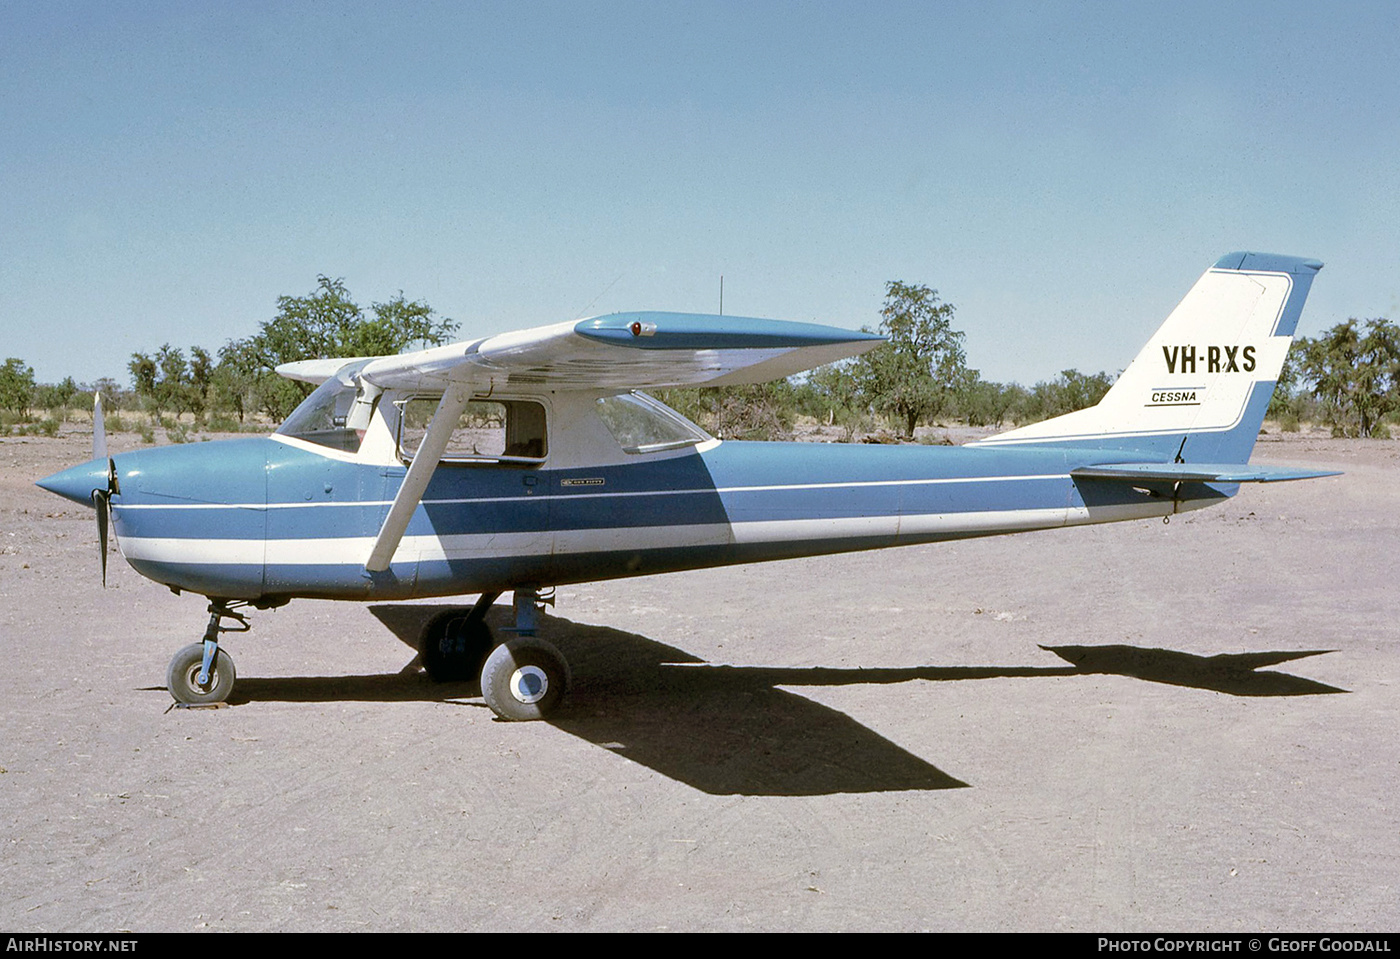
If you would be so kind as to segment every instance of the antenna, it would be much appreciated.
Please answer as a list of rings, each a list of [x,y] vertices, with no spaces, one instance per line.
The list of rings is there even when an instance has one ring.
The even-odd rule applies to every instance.
[[[624,274],[620,274],[612,281],[580,311],[575,317],[577,319],[582,318],[583,314],[590,310],[594,304],[606,294],[616,283],[622,279]]]
[[[719,315],[723,315],[723,274],[720,275],[719,296]]]

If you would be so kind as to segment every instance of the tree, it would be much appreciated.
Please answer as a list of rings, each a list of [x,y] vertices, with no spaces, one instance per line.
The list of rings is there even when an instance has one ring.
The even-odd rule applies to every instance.
[[[1290,346],[1279,374],[1266,413],[1267,417],[1276,419],[1291,415],[1296,415],[1296,405],[1295,401],[1301,373],[1300,369],[1302,346],[1306,342],[1306,338],[1296,338]]]
[[[256,402],[254,389],[255,378],[239,367],[237,359],[230,354],[227,345],[220,353],[220,360],[213,370],[210,378],[209,405],[212,410],[235,415],[241,425],[250,409],[250,402]]]
[[[58,384],[41,384],[36,388],[35,397],[37,405],[46,410],[55,410],[66,409],[72,402],[78,391],[77,385],[70,375]]]
[[[1035,422],[1096,405],[1111,388],[1114,378],[1106,372],[1087,374],[1072,369],[1062,371],[1054,380],[1037,382],[1025,400],[1023,414],[1017,422]]]
[[[859,386],[856,381],[852,362],[839,362],[825,365],[812,371],[806,378],[806,384],[824,408],[823,412],[828,420],[834,420],[838,410],[842,411],[849,410],[857,406],[861,400]]]
[[[158,365],[155,359],[145,353],[134,353],[128,367],[131,374],[133,390],[137,397],[155,407],[155,412],[159,415],[159,409],[157,405],[157,385]]]
[[[1024,406],[1029,395],[1028,391],[1016,383],[1003,384],[986,381],[973,373],[958,398],[958,411],[970,426],[989,426],[1001,428],[1008,416],[1014,416],[1016,410]]]
[[[157,352],[154,357],[143,353],[134,353],[128,365],[135,393],[149,409],[159,417],[164,411],[203,413],[208,390],[211,367],[211,358],[207,351],[195,346],[191,350],[192,361],[186,359],[184,351],[166,342]]]
[[[939,300],[937,291],[925,286],[913,286],[897,281],[889,281],[879,332],[889,337],[889,342],[857,358],[851,371],[858,389],[876,411],[897,417],[903,424],[905,437],[911,437],[918,422],[939,416],[976,373],[966,367],[962,332],[952,329],[953,305]]]
[[[436,317],[435,311],[424,303],[405,301],[402,291],[388,303],[372,303],[373,318],[367,318],[361,308],[351,299],[343,279],[332,279],[323,275],[318,277],[318,290],[304,297],[279,296],[277,316],[263,323],[259,333],[243,342],[264,361],[277,360],[271,365],[309,358],[393,355],[414,344],[437,345],[445,342],[458,325],[454,320]]]
[[[26,416],[33,401],[35,390],[34,370],[18,358],[10,357],[0,368],[0,409],[10,410],[22,417]]]
[[[302,359],[392,355],[414,345],[439,345],[447,342],[459,324],[449,318],[438,317],[433,309],[421,301],[407,301],[401,291],[387,303],[372,303],[370,317],[352,300],[343,280],[321,275],[316,290],[303,297],[279,296],[277,315],[262,324],[259,333],[241,340],[231,341],[221,350],[219,367],[229,366],[222,378],[229,389],[244,391],[254,405],[278,420],[286,417],[309,391],[304,386],[275,375],[275,366]]]
[[[1400,327],[1386,319],[1370,319],[1362,325],[1354,318],[1330,329],[1314,340],[1299,339],[1301,378],[1312,384],[1312,393],[1322,402],[1324,412],[1334,429],[1342,434],[1369,437],[1376,433],[1384,418],[1400,409]]]
[[[84,398],[86,406],[92,406],[93,394],[101,394],[103,398],[104,408],[108,410],[127,409],[132,409],[133,394],[121,387],[117,381],[109,377],[103,377],[89,385],[85,384],[80,392],[87,394]]]
[[[212,386],[213,373],[215,368],[212,357],[208,351],[195,345],[190,351],[190,357],[188,369],[187,400],[196,416],[202,416],[209,404],[209,396]]]

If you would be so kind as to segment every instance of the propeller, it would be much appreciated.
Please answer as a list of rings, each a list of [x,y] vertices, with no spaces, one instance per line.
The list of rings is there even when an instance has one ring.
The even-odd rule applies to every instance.
[[[65,469],[37,481],[38,486],[76,503],[92,506],[97,515],[99,545],[103,582],[105,587],[107,551],[107,534],[111,519],[111,498],[121,492],[115,462],[108,454],[104,419],[100,395],[96,395],[94,401],[93,428],[93,458],[88,462]]]
[[[93,427],[93,458],[107,460],[107,481],[105,489],[96,488],[91,491],[91,500],[96,512],[102,582],[105,589],[108,552],[108,533],[112,495],[120,493],[115,464],[107,452],[105,425],[100,394],[96,392],[94,402]]]

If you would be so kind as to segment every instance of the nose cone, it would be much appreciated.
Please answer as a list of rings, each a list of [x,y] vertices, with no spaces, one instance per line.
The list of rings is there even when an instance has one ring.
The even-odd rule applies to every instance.
[[[106,490],[108,485],[108,461],[104,458],[91,460],[87,463],[71,467],[38,481],[36,485],[82,505],[92,506],[91,494],[95,490]]]

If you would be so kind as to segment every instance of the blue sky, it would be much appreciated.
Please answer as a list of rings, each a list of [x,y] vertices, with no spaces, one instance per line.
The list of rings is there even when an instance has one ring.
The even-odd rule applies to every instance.
[[[319,273],[343,278],[363,306],[402,292],[461,322],[464,337],[631,308],[715,312],[723,274],[726,313],[856,326],[877,323],[886,280],[927,284],[956,306],[970,364],[990,379],[1032,383],[1066,369],[1119,371],[1200,273],[1226,251],[1250,249],[1324,259],[1300,331],[1310,335],[1347,318],[1400,315],[1400,3],[678,3],[8,3],[0,8],[0,355],[24,358],[41,380],[127,378],[129,354],[171,344],[215,349],[274,315],[278,295],[311,293]]]

